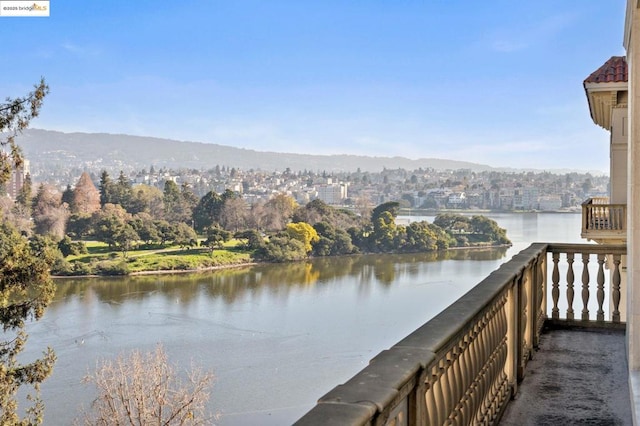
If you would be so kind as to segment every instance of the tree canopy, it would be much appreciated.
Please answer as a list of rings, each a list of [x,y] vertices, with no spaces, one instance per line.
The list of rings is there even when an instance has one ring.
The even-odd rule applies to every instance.
[[[7,98],[4,104],[0,104],[0,146],[4,149],[0,151],[0,184],[4,184],[9,180],[12,170],[19,167],[23,164],[23,159],[21,150],[15,141],[15,137],[29,126],[30,121],[34,118],[38,116],[45,96],[49,93],[49,87],[42,78],[39,84],[35,85],[33,90],[23,97],[13,98]]]
[[[72,212],[82,214],[91,214],[100,209],[101,205],[100,200],[100,193],[93,183],[88,173],[85,170],[80,177],[73,191],[73,205]]]
[[[41,424],[44,407],[38,393],[40,383],[51,374],[56,357],[49,347],[41,358],[23,365],[19,360],[19,356],[27,340],[27,336],[24,330],[26,320],[39,319],[54,295],[55,287],[49,276],[49,263],[53,260],[49,251],[42,247],[32,249],[26,239],[7,223],[0,223],[0,320],[3,330],[0,355],[0,424]],[[26,410],[26,418],[20,419],[18,412],[17,394],[20,387],[27,384],[33,385],[36,393],[32,397],[33,405]]]

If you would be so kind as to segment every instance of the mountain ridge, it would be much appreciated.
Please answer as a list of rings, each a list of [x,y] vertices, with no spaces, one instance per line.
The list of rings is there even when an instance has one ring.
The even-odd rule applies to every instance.
[[[28,129],[16,139],[28,160],[34,162],[59,164],[74,160],[88,167],[102,166],[110,168],[126,165],[132,168],[144,169],[150,166],[172,168],[209,169],[217,165],[233,167],[249,170],[282,171],[288,168],[294,171],[307,170],[333,172],[354,172],[358,170],[370,172],[379,172],[385,169],[395,169],[400,168],[410,170],[432,168],[439,170],[469,169],[473,171],[524,171],[518,169],[498,168],[482,164],[458,160],[427,158],[412,159],[400,156],[389,157],[348,154],[335,154],[329,155],[268,152],[204,142],[181,141],[154,137],[120,134],[75,132],[71,133],[40,129]],[[556,173],[566,173],[566,171],[556,171]]]

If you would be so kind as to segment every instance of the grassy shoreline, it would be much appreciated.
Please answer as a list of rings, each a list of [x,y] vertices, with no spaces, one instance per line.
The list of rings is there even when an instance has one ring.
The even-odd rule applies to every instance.
[[[255,263],[252,252],[243,248],[235,242],[230,243],[221,248],[213,250],[204,247],[186,248],[177,246],[161,247],[142,247],[125,253],[110,249],[106,244],[93,241],[86,242],[87,253],[68,256],[63,262],[57,263],[52,271],[52,276],[59,277],[106,276],[140,275],[158,273],[193,272],[245,265]]]
[[[176,247],[141,249],[129,252],[128,257],[123,257],[122,253],[108,249],[105,243],[89,242],[87,254],[70,256],[67,259],[71,265],[78,263],[92,265],[101,273],[87,273],[51,274],[54,279],[102,277],[111,276],[136,276],[195,273],[234,268],[239,268],[267,263],[255,260],[250,251],[243,249],[232,243],[227,247],[213,251],[203,248],[195,248],[187,249]],[[483,250],[494,248],[507,247],[511,244],[504,245],[479,244],[471,246],[465,246],[450,247],[445,251],[456,250]]]

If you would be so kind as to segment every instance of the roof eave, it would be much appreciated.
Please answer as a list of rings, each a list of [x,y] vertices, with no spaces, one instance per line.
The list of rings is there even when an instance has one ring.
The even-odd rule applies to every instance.
[[[611,111],[614,106],[615,101],[613,96],[607,96],[607,93],[614,94],[621,91],[628,91],[628,82],[589,83],[585,82],[583,84],[588,102],[590,114],[593,122],[599,126],[607,130],[611,130]]]

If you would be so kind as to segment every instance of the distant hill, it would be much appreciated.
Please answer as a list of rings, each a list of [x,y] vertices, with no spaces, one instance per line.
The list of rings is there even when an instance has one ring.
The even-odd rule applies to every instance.
[[[172,168],[209,169],[217,165],[245,169],[273,171],[289,168],[294,171],[305,170],[335,172],[363,171],[378,172],[385,168],[390,169],[402,168],[407,170],[431,168],[440,170],[470,169],[474,171],[501,170],[486,165],[454,160],[426,158],[414,160],[402,157],[381,157],[350,155],[311,155],[269,152],[264,152],[210,143],[189,142],[158,138],[98,133],[71,133],[34,129],[29,129],[19,136],[17,141],[32,164],[51,167],[66,167],[70,165],[82,168],[104,169],[143,169],[151,166]]]

